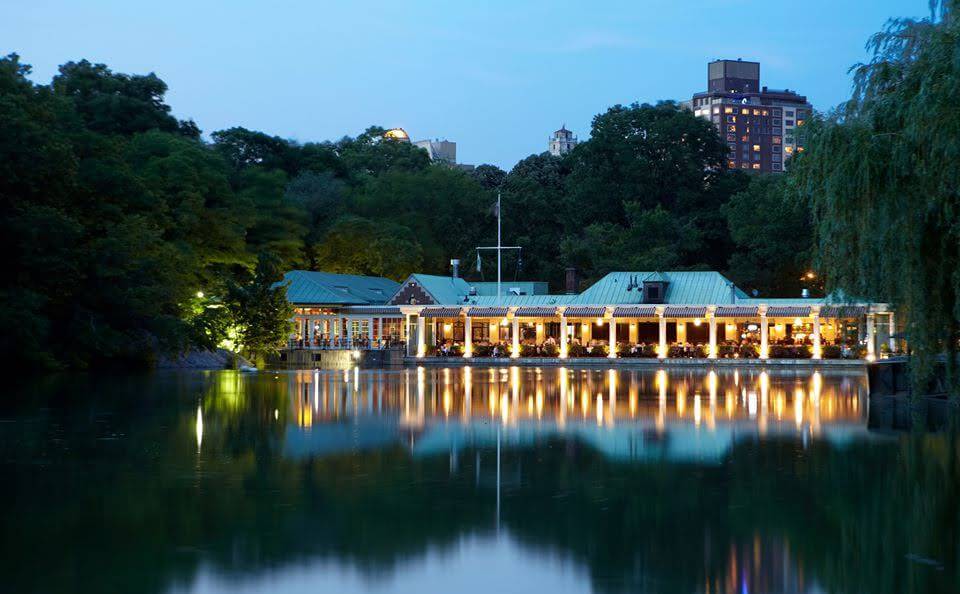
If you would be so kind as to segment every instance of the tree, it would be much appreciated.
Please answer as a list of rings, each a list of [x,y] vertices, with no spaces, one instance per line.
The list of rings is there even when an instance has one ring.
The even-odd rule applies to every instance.
[[[796,160],[801,188],[813,205],[817,245],[817,266],[826,276],[828,289],[843,289],[849,294],[896,304],[906,319],[911,348],[916,352],[917,382],[928,374],[934,355],[947,351],[951,379],[957,382],[956,356],[960,332],[960,227],[957,222],[960,170],[956,165],[960,147],[960,113],[955,106],[960,84],[960,62],[955,58],[960,39],[960,1],[944,0],[933,3],[935,10],[929,19],[896,19],[869,41],[874,59],[854,67],[855,87],[852,98],[837,111],[810,126],[808,150]]]
[[[258,257],[258,262],[253,276],[244,282],[236,282],[231,285],[228,296],[228,305],[236,328],[235,332],[240,346],[250,359],[260,365],[266,356],[276,353],[285,346],[292,329],[293,310],[286,298],[286,286],[281,283],[283,277],[282,260],[274,254],[263,252]]]
[[[755,289],[764,295],[798,295],[807,284],[801,279],[811,266],[813,239],[810,206],[804,196],[794,190],[792,175],[753,176],[747,189],[734,195],[724,208],[732,238],[736,248],[731,257],[729,269],[732,279],[745,289]]]
[[[495,165],[483,164],[476,167],[470,172],[470,176],[478,182],[483,189],[493,190],[498,189],[501,185],[506,177],[507,173]]]

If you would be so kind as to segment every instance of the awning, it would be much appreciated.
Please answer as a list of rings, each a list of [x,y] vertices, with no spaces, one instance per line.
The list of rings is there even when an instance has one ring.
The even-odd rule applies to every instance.
[[[488,318],[505,317],[508,312],[508,307],[471,307],[467,309],[467,315],[471,317],[479,317]]]
[[[428,318],[458,318],[461,314],[461,308],[457,307],[440,307],[438,308],[425,308],[420,312],[421,317]]]
[[[782,317],[789,318],[808,317],[811,312],[811,306],[771,306],[767,308],[766,317]]]
[[[758,316],[758,306],[718,306],[715,311],[714,315],[718,318],[733,318],[754,317]]]
[[[564,313],[565,317],[583,318],[602,317],[605,312],[606,307],[596,307],[582,306],[580,307],[567,307]]]
[[[518,307],[514,315],[517,317],[552,317],[556,316],[557,308],[555,307],[529,307]]]
[[[618,306],[614,308],[613,317],[618,318],[635,318],[656,317],[656,306]]]
[[[664,311],[664,317],[673,318],[703,318],[706,314],[706,306],[697,307],[695,306],[667,306]]]
[[[865,306],[849,305],[851,306],[825,306],[821,308],[820,315],[821,318],[858,318],[864,316],[867,312],[867,307]]]

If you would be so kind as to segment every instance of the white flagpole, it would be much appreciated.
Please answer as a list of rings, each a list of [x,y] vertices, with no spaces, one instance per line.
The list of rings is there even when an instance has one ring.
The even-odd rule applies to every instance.
[[[498,189],[497,215],[498,219],[497,260],[497,305],[500,306],[501,290],[501,256],[502,252],[501,239],[501,220],[502,216],[501,207],[501,195]]]

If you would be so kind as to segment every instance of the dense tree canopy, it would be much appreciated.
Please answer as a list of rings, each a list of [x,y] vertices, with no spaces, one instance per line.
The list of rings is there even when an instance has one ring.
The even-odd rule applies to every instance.
[[[954,0],[935,2],[935,16],[922,20],[895,20],[869,42],[875,58],[855,68],[855,91],[851,100],[830,116],[812,124],[808,151],[800,161],[801,187],[814,206],[819,264],[830,286],[847,288],[856,294],[897,304],[907,314],[909,339],[925,370],[933,354],[956,351],[960,332],[960,231],[958,220],[960,177],[960,112],[956,107],[960,88],[960,4]]]
[[[158,351],[215,346],[225,338],[259,356],[280,345],[285,329],[265,280],[293,267],[403,278],[412,272],[447,273],[451,257],[474,262],[475,247],[496,241],[496,221],[490,207],[501,193],[504,241],[524,248],[522,264],[512,253],[505,258],[505,276],[548,281],[559,289],[567,265],[581,268],[586,282],[615,269],[726,268],[731,255],[766,249],[778,240],[776,228],[754,234],[749,207],[724,209],[731,196],[747,188],[747,176],[722,169],[725,147],[711,125],[674,104],[616,106],[593,119],[592,138],[565,156],[530,155],[507,172],[488,164],[469,171],[431,162],[426,152],[412,144],[384,138],[384,129],[373,125],[355,137],[303,144],[239,126],[212,132],[206,142],[193,122],[176,120],[165,100],[166,84],[154,74],[129,76],[86,61],[66,63],[49,86],[29,81],[29,68],[14,54],[0,60],[0,238],[13,260],[0,288],[0,356],[42,365],[85,365],[122,360],[148,362]],[[755,283],[770,291],[781,288],[779,275]],[[496,272],[486,264],[479,273],[470,265],[463,268],[476,278]],[[266,310],[252,311],[249,295],[257,295]],[[747,205],[764,191],[752,188],[742,200]],[[254,319],[272,320],[267,328],[249,328]]]

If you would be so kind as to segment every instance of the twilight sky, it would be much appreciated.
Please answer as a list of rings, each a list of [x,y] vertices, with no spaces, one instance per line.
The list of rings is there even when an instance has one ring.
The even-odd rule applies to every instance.
[[[171,88],[166,98],[179,118],[193,117],[206,134],[235,124],[302,141],[334,139],[359,133],[370,124],[405,127],[414,139],[442,137],[458,142],[458,161],[476,164],[488,162],[509,169],[520,158],[546,150],[547,136],[563,123],[585,140],[592,117],[613,104],[687,98],[706,87],[706,63],[713,58],[740,58],[761,61],[761,85],[799,90],[819,109],[831,108],[850,94],[849,66],[868,57],[863,44],[893,16],[927,17],[929,0],[805,0],[801,2],[770,2],[766,0],[620,0],[604,2],[488,0],[482,2],[269,0],[170,0],[146,3],[135,0],[29,0],[0,18],[0,53],[19,52],[23,61],[34,66],[34,81],[47,83],[60,63],[85,58],[128,73],[156,72]]]

